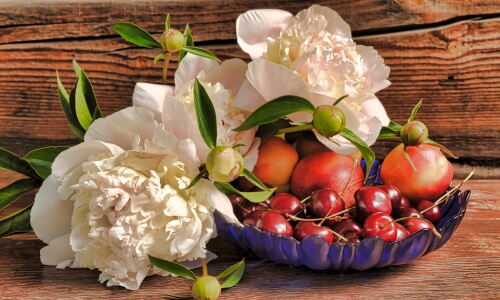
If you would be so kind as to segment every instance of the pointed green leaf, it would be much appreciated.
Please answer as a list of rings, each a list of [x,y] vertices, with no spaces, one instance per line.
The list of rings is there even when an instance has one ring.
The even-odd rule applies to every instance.
[[[97,118],[102,117],[102,113],[97,103],[97,101],[92,84],[84,71],[83,71],[75,60],[73,60],[73,66],[78,79],[75,87],[74,100],[75,101],[74,105],[76,116],[79,122],[83,129],[87,130],[91,123]]]
[[[335,106],[341,102],[343,100],[349,96],[347,95],[343,95],[345,96],[342,96],[339,98],[334,102],[333,106]]]
[[[183,277],[189,279],[196,280],[197,276],[189,269],[177,263],[172,262],[168,261],[148,255],[150,262],[155,266],[163,270]]]
[[[206,174],[207,170],[206,168],[203,168],[191,182],[186,189],[190,189],[191,188]]]
[[[417,169],[408,153],[406,150],[406,146],[405,145],[403,152],[405,157],[410,164],[414,171],[417,171]]]
[[[454,155],[451,151],[444,146],[440,144],[435,142],[428,138],[425,142],[425,144],[429,144],[434,146],[438,148],[447,155],[451,157],[456,159],[460,157]]]
[[[237,194],[245,198],[251,202],[255,203],[259,203],[264,201],[269,198],[276,189],[277,188],[273,188],[266,190],[255,192],[243,192],[238,190],[230,184],[228,183],[214,182],[215,186],[220,190],[224,191],[231,194]]]
[[[153,63],[155,64],[161,59],[165,57],[166,55],[165,53],[161,53],[157,55],[154,59]]]
[[[20,157],[9,151],[5,149],[0,147],[0,168],[8,170],[31,177],[37,177],[36,174],[29,164]]]
[[[400,132],[399,130],[397,131],[389,127],[385,126],[383,126],[380,131],[378,136],[377,139],[389,139],[400,140]]]
[[[422,104],[423,100],[421,98],[420,101],[416,104],[412,110],[410,118],[408,119],[408,123],[409,123],[414,120],[419,109]]]
[[[10,235],[16,233],[27,232],[32,230],[30,223],[30,213],[32,204],[11,214],[1,219],[0,220],[0,237]]]
[[[40,148],[32,151],[22,158],[30,164],[33,169],[41,178],[46,179],[51,173],[51,167],[53,162],[58,155],[63,151],[70,147],[58,146],[60,147],[50,147]]]
[[[216,146],[217,136],[217,122],[215,110],[212,102],[208,94],[205,89],[197,79],[195,79],[194,91],[194,101],[199,130],[202,137],[207,145],[211,149]]]
[[[245,120],[243,124],[232,130],[239,131],[245,131],[257,126],[275,121],[292,113],[299,112],[307,112],[313,114],[315,110],[314,105],[306,99],[296,96],[282,96],[268,102],[258,108]]]
[[[115,31],[127,41],[136,45],[148,48],[162,48],[161,44],[150,34],[145,30],[137,25],[129,22],[118,22],[111,26]]]
[[[165,20],[165,30],[167,31],[171,28],[170,25],[170,16],[168,13]]]
[[[0,189],[0,210],[6,207],[15,201],[21,196],[26,193],[32,190],[36,189],[40,187],[40,182],[36,180],[29,178],[25,178],[16,181]]]
[[[230,276],[221,284],[221,288],[224,289],[230,288],[236,285],[241,279],[244,273],[245,265],[245,263],[244,258],[242,261],[232,266],[218,276],[217,278],[223,278],[227,276],[228,274]],[[225,273],[228,272],[226,276]],[[225,276],[220,276],[223,275],[223,273]]]
[[[183,35],[184,33],[185,41],[185,47],[194,47],[194,43],[191,31],[188,23],[186,25]],[[187,53],[185,50],[181,49],[179,52],[179,63],[180,63]]]
[[[70,128],[73,133],[78,139],[83,140],[84,135],[85,131],[80,124],[73,114],[71,109],[70,100],[70,96],[65,89],[61,81],[57,71],[56,72],[57,81],[58,89],[58,93],[60,102],[66,117]]]
[[[243,176],[256,186],[262,190],[266,191],[270,189],[260,181],[252,172],[245,168],[242,173],[242,177]]]
[[[366,178],[368,178],[369,173],[374,162],[376,157],[374,153],[368,145],[353,132],[347,128],[343,128],[345,129],[339,134],[346,139],[360,151],[366,163]]]
[[[245,260],[243,257],[242,261],[239,262],[231,266],[222,272],[218,275],[215,277],[218,279],[222,279],[228,276],[232,273],[238,268],[245,264]]]
[[[220,62],[220,61],[216,55],[209,51],[209,50],[192,46],[186,46],[181,49],[188,53],[189,53],[202,57],[207,58]]]
[[[399,124],[392,121],[390,121],[389,125],[387,127],[395,131],[400,131],[402,127],[403,126]]]
[[[93,120],[93,117],[89,109],[85,98],[85,94],[83,88],[82,80],[79,78],[77,81],[74,94],[75,98],[75,110],[76,116],[80,124],[84,130],[87,130]]]

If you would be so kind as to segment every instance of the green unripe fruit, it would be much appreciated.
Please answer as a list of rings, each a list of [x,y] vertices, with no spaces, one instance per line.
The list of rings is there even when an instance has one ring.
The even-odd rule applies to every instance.
[[[230,147],[226,146],[217,146],[212,149],[207,156],[206,165],[207,170],[211,179],[218,182],[230,182],[234,180],[240,176],[244,170],[244,160],[240,152]]]
[[[161,42],[162,46],[166,51],[170,53],[174,53],[179,51],[184,47],[185,43],[185,39],[184,35],[180,31],[171,29],[162,33]]]
[[[345,115],[341,109],[335,106],[329,105],[325,105],[317,107],[313,115],[313,125],[317,132],[324,136],[328,138],[332,137],[341,132],[345,128],[346,124],[346,120]]]
[[[425,124],[419,121],[411,121],[402,127],[400,131],[400,136],[403,143],[407,146],[417,146],[423,144],[427,140],[428,136],[428,130]]]
[[[196,279],[192,286],[192,295],[195,300],[217,300],[221,293],[221,286],[217,278],[212,276],[207,275]]]

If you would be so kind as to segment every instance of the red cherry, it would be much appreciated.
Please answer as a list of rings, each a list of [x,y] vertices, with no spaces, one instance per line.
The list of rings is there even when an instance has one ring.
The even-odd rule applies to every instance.
[[[422,218],[422,216],[419,211],[411,207],[409,207],[401,210],[399,216],[396,218],[400,219],[401,218],[405,218],[405,219],[400,221],[401,224],[406,225],[406,222],[408,222],[408,220],[418,218]]]
[[[401,224],[399,223],[395,223],[396,229],[397,230],[397,234],[396,241],[402,241],[408,237],[410,236],[410,234],[408,230]]]
[[[375,236],[382,238],[384,241],[389,242],[395,241],[397,236],[397,232],[395,223],[392,217],[387,213],[381,212],[377,212],[370,215],[365,219],[363,230],[363,234],[365,238]]]
[[[360,234],[354,233],[355,232],[350,232],[346,234],[345,233],[344,238],[347,240],[339,239],[338,240],[338,241],[344,243],[359,244],[363,238],[364,237]]]
[[[319,236],[326,240],[329,245],[334,242],[335,237],[332,231],[329,227],[325,226],[321,226],[312,221],[300,221],[295,225],[294,232],[294,236],[298,241],[302,241],[306,237],[312,234],[318,235]]]
[[[441,220],[442,216],[442,212],[439,206],[434,206],[434,203],[430,201],[426,200],[422,200],[417,203],[416,208],[419,212],[421,212],[425,210],[425,212],[421,213],[423,217],[430,221],[433,225],[435,225]]]
[[[298,198],[291,194],[282,192],[277,194],[271,198],[270,203],[270,208],[274,211],[286,217],[287,214],[295,216],[304,210],[304,206]]]
[[[245,225],[247,224],[256,226],[257,222],[262,214],[262,213],[266,211],[267,210],[257,210],[251,212],[243,219],[242,223]]]
[[[434,228],[431,222],[423,218],[413,218],[415,219],[411,219],[407,220],[406,224],[404,225],[410,234],[411,235],[423,229],[427,228],[433,230]]]
[[[289,222],[280,214],[273,211],[264,211],[256,223],[256,227],[262,230],[271,232],[285,236],[293,236],[293,228]]]
[[[332,189],[328,188],[324,188],[316,190],[312,193],[308,203],[309,203],[309,208],[312,215],[319,218],[322,218],[335,215],[344,210],[345,210],[345,203],[336,191]],[[324,221],[325,224],[330,226],[335,225],[336,221],[332,219],[328,219]]]
[[[378,186],[365,186],[356,191],[355,196],[354,194],[355,199],[356,211],[358,218],[364,219],[373,214],[377,212],[382,212],[388,214],[390,214],[392,210],[392,206],[391,199],[387,193],[383,189]]]
[[[359,235],[363,234],[363,229],[361,225],[359,223],[352,219],[345,219],[340,222],[336,224],[332,227],[333,231],[345,237],[347,233],[354,233]]]

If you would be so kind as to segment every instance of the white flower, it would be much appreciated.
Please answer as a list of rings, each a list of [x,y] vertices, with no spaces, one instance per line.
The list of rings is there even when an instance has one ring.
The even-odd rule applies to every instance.
[[[257,158],[257,148],[261,140],[255,137],[256,128],[242,132],[238,132],[231,130],[242,124],[250,113],[245,107],[251,104],[247,102],[259,101],[261,97],[248,82],[245,75],[247,64],[241,60],[237,59],[226,60],[221,65],[210,59],[188,54],[181,62],[175,74],[175,88],[168,86],[143,83],[137,83],[133,98],[134,105],[147,107],[154,110],[156,119],[164,124],[166,129],[182,139],[189,138],[194,141],[200,161],[204,164],[210,150],[202,138],[197,122],[193,91],[195,78],[197,78],[206,90],[212,101],[215,109],[217,120],[217,145],[230,147],[240,144],[245,145],[238,148],[245,160],[246,169],[252,170]]]
[[[349,95],[339,105],[347,117],[347,128],[354,132],[370,145],[374,142],[382,126],[390,122],[383,106],[374,94],[390,84],[388,80],[389,68],[384,64],[383,60],[373,48],[356,44],[352,39],[349,26],[334,10],[318,5],[312,5],[309,9],[299,12],[295,17],[285,11],[273,9],[247,11],[238,17],[236,25],[238,45],[255,60],[248,65],[247,77],[252,86],[268,101],[283,95],[296,95],[306,98],[316,106],[333,104],[340,96]],[[337,136],[333,138],[341,147],[316,133],[319,139],[332,150],[347,154],[357,150],[341,137]],[[292,121],[307,122],[313,117],[309,114],[301,113],[289,116]]]
[[[202,178],[193,188],[185,189],[197,174],[200,164],[193,141],[189,139],[179,139],[164,129],[162,124],[154,120],[154,113],[145,108],[131,107],[95,121],[86,133],[84,142],[61,153],[52,164],[52,175],[45,180],[36,196],[31,215],[31,224],[37,236],[48,245],[41,250],[41,263],[62,268],[67,267],[97,269],[101,272],[99,279],[109,286],[120,285],[130,289],[138,289],[145,276],[157,273],[167,276],[167,273],[151,266],[147,254],[164,259],[191,264],[198,258],[214,258],[206,249],[206,244],[216,233],[212,212],[217,209],[230,221],[236,220],[229,199],[208,180]]]

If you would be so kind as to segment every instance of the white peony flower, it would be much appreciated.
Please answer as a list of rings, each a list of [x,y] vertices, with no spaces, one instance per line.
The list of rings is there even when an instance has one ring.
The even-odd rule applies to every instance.
[[[231,130],[242,124],[250,113],[245,107],[249,105],[248,102],[258,101],[261,97],[248,82],[245,75],[247,64],[240,59],[230,59],[220,64],[210,59],[188,54],[181,62],[175,74],[175,89],[169,86],[141,83],[136,84],[133,99],[134,105],[147,107],[155,111],[156,119],[164,124],[166,129],[182,139],[189,138],[194,141],[200,161],[204,164],[210,150],[203,140],[197,123],[193,92],[195,77],[204,86],[213,103],[217,118],[217,145],[230,147],[240,144],[245,145],[238,148],[245,160],[246,169],[252,170],[257,158],[257,148],[261,140],[255,137],[256,128],[242,132],[238,132]]]
[[[180,139],[164,129],[163,125],[154,120],[154,113],[145,108],[131,107],[95,121],[86,133],[84,142],[61,153],[53,163],[51,176],[46,179],[36,196],[31,215],[31,224],[37,236],[48,245],[41,250],[41,262],[47,265],[55,265],[59,268],[67,267],[97,269],[101,272],[99,280],[110,286],[120,285],[133,290],[138,289],[145,276],[157,273],[167,276],[167,273],[152,266],[148,259],[149,255],[172,261],[183,262],[192,266],[198,258],[213,259],[213,254],[207,252],[206,244],[216,233],[212,212],[217,209],[230,221],[236,221],[229,199],[208,180],[202,178],[193,188],[185,189],[197,174],[200,164],[193,141],[189,139]]]
[[[388,77],[389,69],[373,47],[357,45],[352,39],[349,25],[334,11],[325,6],[313,5],[309,9],[301,11],[295,17],[286,11],[271,9],[249,11],[239,16],[236,25],[238,45],[255,60],[248,65],[247,77],[251,85],[268,101],[283,95],[296,95],[306,98],[316,106],[333,104],[340,96],[349,95],[339,106],[344,112],[347,118],[347,128],[354,132],[370,145],[374,142],[382,126],[390,122],[383,105],[374,94],[389,85]],[[347,155],[357,150],[341,136],[334,136],[335,144],[316,133],[319,139],[333,150]],[[307,122],[313,117],[309,114],[300,113],[289,116],[292,121]],[[255,103],[254,109],[263,103]]]

